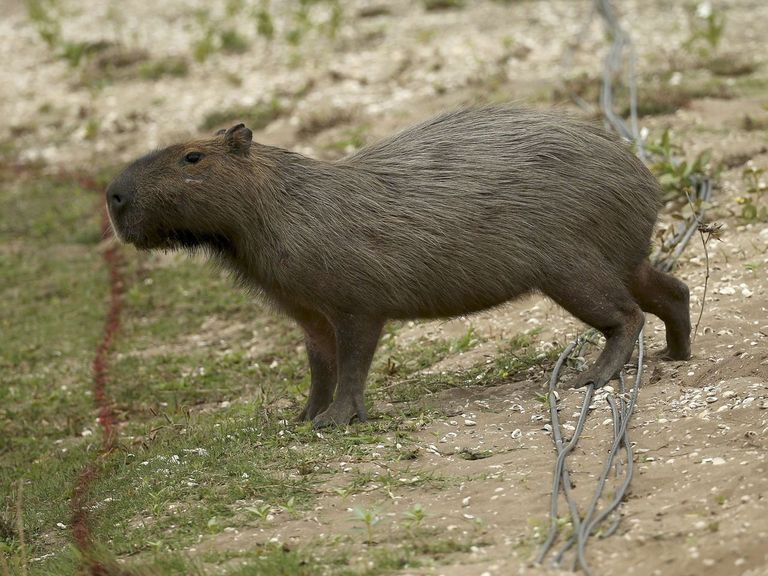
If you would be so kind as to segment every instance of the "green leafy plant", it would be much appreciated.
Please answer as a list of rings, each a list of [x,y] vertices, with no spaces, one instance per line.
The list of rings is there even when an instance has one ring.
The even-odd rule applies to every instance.
[[[249,47],[249,42],[233,28],[226,28],[220,32],[219,36],[222,50],[227,53],[241,54],[247,51]]]
[[[712,175],[709,167],[711,156],[711,152],[707,150],[700,153],[691,161],[679,158],[683,155],[682,147],[672,141],[670,132],[667,128],[658,141],[646,143],[647,150],[652,156],[651,168],[658,178],[664,192],[664,200],[685,199],[689,197],[697,182],[704,177]]]
[[[41,39],[51,48],[56,48],[61,40],[61,25],[60,20],[61,16],[58,5],[58,0],[25,0],[25,4],[28,17],[35,27]]]
[[[699,47],[699,50],[705,53],[714,52],[718,47],[722,39],[725,28],[726,19],[724,13],[712,7],[709,2],[702,2],[688,6],[688,18],[690,35],[684,46],[689,49]]]
[[[327,36],[332,39],[335,39],[341,26],[343,19],[343,9],[339,0],[330,0],[331,8],[331,13],[329,19],[324,28]]]
[[[470,326],[465,334],[450,344],[450,353],[461,353],[469,350],[479,343],[480,339],[472,326]]]
[[[763,179],[767,169],[748,166],[742,173],[742,178],[745,185],[746,196],[737,197],[736,201],[741,207],[741,218],[748,222],[759,221],[768,221],[768,206],[763,204],[763,199],[768,191],[768,187]]]
[[[284,505],[282,506],[283,510],[292,515],[296,513],[296,504],[295,499],[294,497],[290,497]]]
[[[365,526],[367,537],[367,543],[370,547],[373,543],[373,527],[380,522],[381,518],[375,509],[365,509],[358,507],[353,510],[354,517],[361,521]]]
[[[266,520],[271,511],[271,507],[268,503],[255,506],[245,508],[246,511],[252,513],[261,520]]]
[[[407,528],[411,533],[420,528],[426,517],[426,513],[420,504],[416,504],[409,510],[404,513],[405,520],[405,524]]]
[[[214,53],[218,51],[237,54],[245,53],[250,45],[247,39],[239,33],[232,23],[233,19],[240,13],[243,4],[239,1],[229,1],[226,7],[226,17],[222,20],[216,20],[212,19],[207,9],[197,10],[196,19],[201,30],[201,35],[193,45],[193,54],[195,59],[200,62],[204,61]]]
[[[273,21],[270,12],[270,0],[262,0],[258,8],[254,10],[253,15],[256,21],[258,35],[270,41],[274,37],[275,29]]]
[[[298,0],[297,5],[291,16],[291,24],[285,35],[287,42],[294,47],[298,47],[306,35],[313,30],[317,30],[324,34],[331,39],[335,39],[340,28],[343,18],[343,9],[339,0]],[[311,9],[312,5],[323,3],[328,5],[330,9],[330,14],[328,20],[323,22],[319,22],[314,19]]]

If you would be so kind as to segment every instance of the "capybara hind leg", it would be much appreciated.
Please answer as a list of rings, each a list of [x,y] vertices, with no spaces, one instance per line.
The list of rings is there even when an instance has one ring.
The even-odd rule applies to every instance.
[[[383,324],[382,320],[344,314],[332,318],[335,329],[337,352],[338,381],[334,399],[328,408],[313,419],[313,427],[318,428],[334,425],[345,425],[356,419],[364,422],[367,418],[364,402],[365,383],[373,356],[377,346]]]
[[[326,410],[332,401],[337,380],[336,359],[336,348],[335,333],[333,327],[327,319],[320,314],[304,311],[300,314],[294,314],[304,332],[304,336],[311,374],[311,382],[308,401],[297,419],[301,421],[312,420],[316,415]]]
[[[618,373],[629,359],[633,350],[635,342],[644,323],[644,315],[627,290],[601,270],[590,271],[587,275],[582,269],[579,274],[574,274],[569,277],[560,277],[558,282],[554,282],[555,288],[545,291],[551,298],[576,317],[602,332],[606,338],[606,345],[592,367],[579,375],[573,387],[581,387],[591,383],[597,388],[602,387]]]
[[[632,295],[643,310],[659,317],[665,324],[667,345],[660,355],[664,358],[675,360],[684,360],[689,358],[691,353],[690,338],[691,327],[689,305],[689,289],[684,283],[670,275],[655,269],[649,262],[645,261],[638,267],[633,276],[629,286]]]

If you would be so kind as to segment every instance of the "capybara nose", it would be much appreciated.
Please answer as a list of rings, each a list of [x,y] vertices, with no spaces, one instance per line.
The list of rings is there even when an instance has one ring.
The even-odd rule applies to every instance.
[[[124,210],[125,208],[130,202],[133,196],[133,192],[131,188],[114,181],[107,190],[107,200],[109,208],[113,214],[117,214]]]

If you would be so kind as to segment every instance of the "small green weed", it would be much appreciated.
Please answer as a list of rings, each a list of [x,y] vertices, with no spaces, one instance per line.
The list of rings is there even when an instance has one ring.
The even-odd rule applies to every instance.
[[[244,7],[242,2],[227,2],[224,19],[214,19],[207,9],[200,9],[194,15],[200,31],[199,37],[193,44],[193,56],[199,63],[207,60],[210,56],[219,51],[232,54],[241,54],[247,52],[251,43],[237,31],[235,24],[238,15]]]
[[[165,76],[174,77],[182,77],[187,76],[189,69],[189,64],[185,58],[172,56],[142,63],[138,69],[138,75],[142,78],[148,80],[155,80]]]
[[[219,35],[222,51],[226,53],[237,54],[245,53],[249,47],[249,42],[233,28],[226,28],[221,31]]]
[[[479,343],[480,339],[472,326],[470,326],[465,334],[450,344],[450,351],[452,354],[465,352],[475,347]]]
[[[658,141],[646,143],[647,150],[652,156],[651,170],[656,174],[665,193],[664,201],[685,199],[689,197],[698,181],[704,177],[712,175],[713,170],[710,166],[710,151],[702,151],[691,161],[679,158],[683,155],[682,147],[672,141],[670,132],[667,128]]]
[[[39,37],[52,49],[57,49],[61,41],[61,23],[62,15],[58,0],[25,0],[25,5],[28,17],[37,30]]]
[[[381,517],[376,509],[365,509],[358,507],[353,510],[353,514],[355,518],[363,523],[366,529],[367,541],[368,546],[372,546],[374,542],[373,537],[373,528],[381,521]]]
[[[407,527],[409,531],[414,531],[420,528],[427,515],[423,508],[420,504],[416,504],[404,514],[406,527]]]
[[[745,187],[746,196],[737,197],[736,201],[741,207],[741,218],[747,222],[762,221],[768,221],[768,207],[764,203],[764,198],[768,193],[768,188],[764,179],[766,173],[766,169],[749,165],[742,171],[742,177]]]
[[[714,52],[720,44],[724,33],[726,20],[725,15],[722,11],[713,8],[709,2],[701,2],[688,6],[689,39],[684,43],[684,47],[690,50],[697,49],[704,54]]]
[[[270,12],[270,0],[261,0],[259,7],[255,8],[252,14],[254,19],[256,20],[256,27],[258,35],[268,40],[272,40],[274,38],[275,30],[274,22]]]
[[[422,3],[426,11],[433,11],[464,8],[466,4],[465,0],[422,0]]]

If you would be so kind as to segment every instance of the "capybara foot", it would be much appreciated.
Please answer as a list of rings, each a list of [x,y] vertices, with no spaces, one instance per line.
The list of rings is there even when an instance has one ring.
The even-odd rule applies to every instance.
[[[691,358],[690,345],[686,348],[680,348],[676,347],[674,348],[667,346],[655,355],[661,360],[668,361],[683,361]]]
[[[609,373],[604,370],[599,370],[595,368],[591,368],[580,374],[577,378],[573,385],[574,388],[581,388],[590,384],[593,384],[595,389],[601,388],[609,382],[615,375]]]
[[[330,401],[322,404],[314,401],[310,399],[296,419],[297,422],[304,422],[313,420],[316,416],[324,411],[328,408]]]
[[[361,401],[358,407],[355,402],[350,399],[346,400],[336,400],[323,412],[313,418],[313,428],[318,429],[331,426],[340,425],[346,425],[352,422],[353,418],[364,423],[367,419],[366,409]]]

